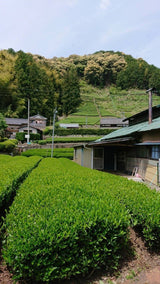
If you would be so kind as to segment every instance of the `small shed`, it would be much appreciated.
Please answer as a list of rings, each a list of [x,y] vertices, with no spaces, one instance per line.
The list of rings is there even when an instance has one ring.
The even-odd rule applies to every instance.
[[[108,118],[102,118],[100,121],[100,127],[103,128],[117,128],[124,127],[128,126],[128,122],[126,119],[124,122],[124,118],[106,117]]]
[[[77,123],[72,123],[64,124],[66,123],[62,123],[58,125],[61,127],[67,129],[79,129],[79,124]]]

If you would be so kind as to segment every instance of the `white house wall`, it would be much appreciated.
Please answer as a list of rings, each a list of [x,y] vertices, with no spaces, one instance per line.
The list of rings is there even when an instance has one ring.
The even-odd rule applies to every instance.
[[[91,167],[92,162],[91,164],[92,157],[92,149],[90,148],[86,148],[88,149],[84,148],[83,153],[83,165],[84,167],[91,168]]]
[[[93,160],[92,154],[92,150],[93,152],[92,148],[76,148],[74,151],[74,161],[78,164],[85,167],[90,168],[92,168],[92,163],[93,165],[92,158]]]

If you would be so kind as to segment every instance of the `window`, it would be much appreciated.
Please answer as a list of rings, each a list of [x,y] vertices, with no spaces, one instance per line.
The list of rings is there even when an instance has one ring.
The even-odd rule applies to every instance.
[[[101,148],[97,148],[97,150],[95,147],[94,152],[94,158],[103,158],[103,152],[104,152],[103,148],[99,149]]]
[[[160,146],[159,146],[155,145],[157,146],[152,146],[151,158],[155,159],[159,159],[160,157]]]

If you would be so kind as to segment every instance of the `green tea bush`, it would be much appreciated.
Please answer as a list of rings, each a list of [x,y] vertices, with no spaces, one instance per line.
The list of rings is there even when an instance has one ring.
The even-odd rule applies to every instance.
[[[108,129],[92,128],[88,128],[72,129],[56,128],[55,131],[55,135],[59,136],[76,135],[88,135],[103,136],[108,134],[114,131],[113,129]],[[53,130],[51,128],[47,127],[43,132],[44,135],[48,135],[52,136],[52,134]]]
[[[59,137],[55,137],[54,139],[54,143],[76,143],[81,142],[79,143],[86,142],[86,143],[89,142],[94,141],[100,138],[98,137],[61,137],[63,138]],[[42,140],[46,142],[44,143],[52,143],[52,138],[47,138],[46,140]]]
[[[137,227],[142,233],[149,247],[154,248],[160,248],[160,209],[159,211],[160,205],[160,193],[155,190],[152,190],[145,185],[140,183],[136,183],[133,181],[129,181],[121,177],[117,177],[113,176],[114,177],[110,177],[110,184],[113,185],[109,187],[117,197],[126,207],[129,211],[132,217],[132,225]],[[114,186],[115,182],[117,185],[117,187]]]
[[[56,158],[66,158],[72,160],[73,158],[73,152],[74,152],[73,148],[54,148],[53,153],[53,157]],[[33,156],[40,156],[45,158],[47,157],[51,157],[51,149],[30,149],[32,150],[28,150],[24,152],[23,151],[21,155],[24,156],[28,157]]]
[[[33,283],[46,283],[58,279],[64,279],[81,274],[86,274],[92,269],[100,268],[104,265],[111,269],[117,266],[121,254],[121,250],[124,249],[128,239],[128,229],[130,217],[126,209],[114,196],[111,190],[107,190],[106,175],[99,172],[84,168],[66,159],[51,159],[47,158],[42,160],[38,167],[30,174],[21,187],[11,207],[6,219],[6,236],[3,248],[3,255],[6,262],[12,269],[17,280],[22,278]]]
[[[40,160],[40,158],[38,157],[33,157],[29,158],[23,157],[16,156],[18,157],[13,157],[5,155],[0,155],[0,211],[2,211],[7,207],[11,200],[13,195],[14,195],[17,188],[20,183],[37,164]]]

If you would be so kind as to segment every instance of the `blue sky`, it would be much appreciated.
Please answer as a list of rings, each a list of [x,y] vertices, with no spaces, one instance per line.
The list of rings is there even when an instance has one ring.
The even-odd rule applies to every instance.
[[[5,49],[12,48],[16,51],[21,50],[44,56],[47,58],[51,58],[55,56],[60,57],[67,57],[72,54],[84,55],[93,53],[100,50],[106,50],[121,51],[136,58],[141,57],[149,63],[154,65],[160,68],[160,0],[65,0],[0,0],[0,49]]]

